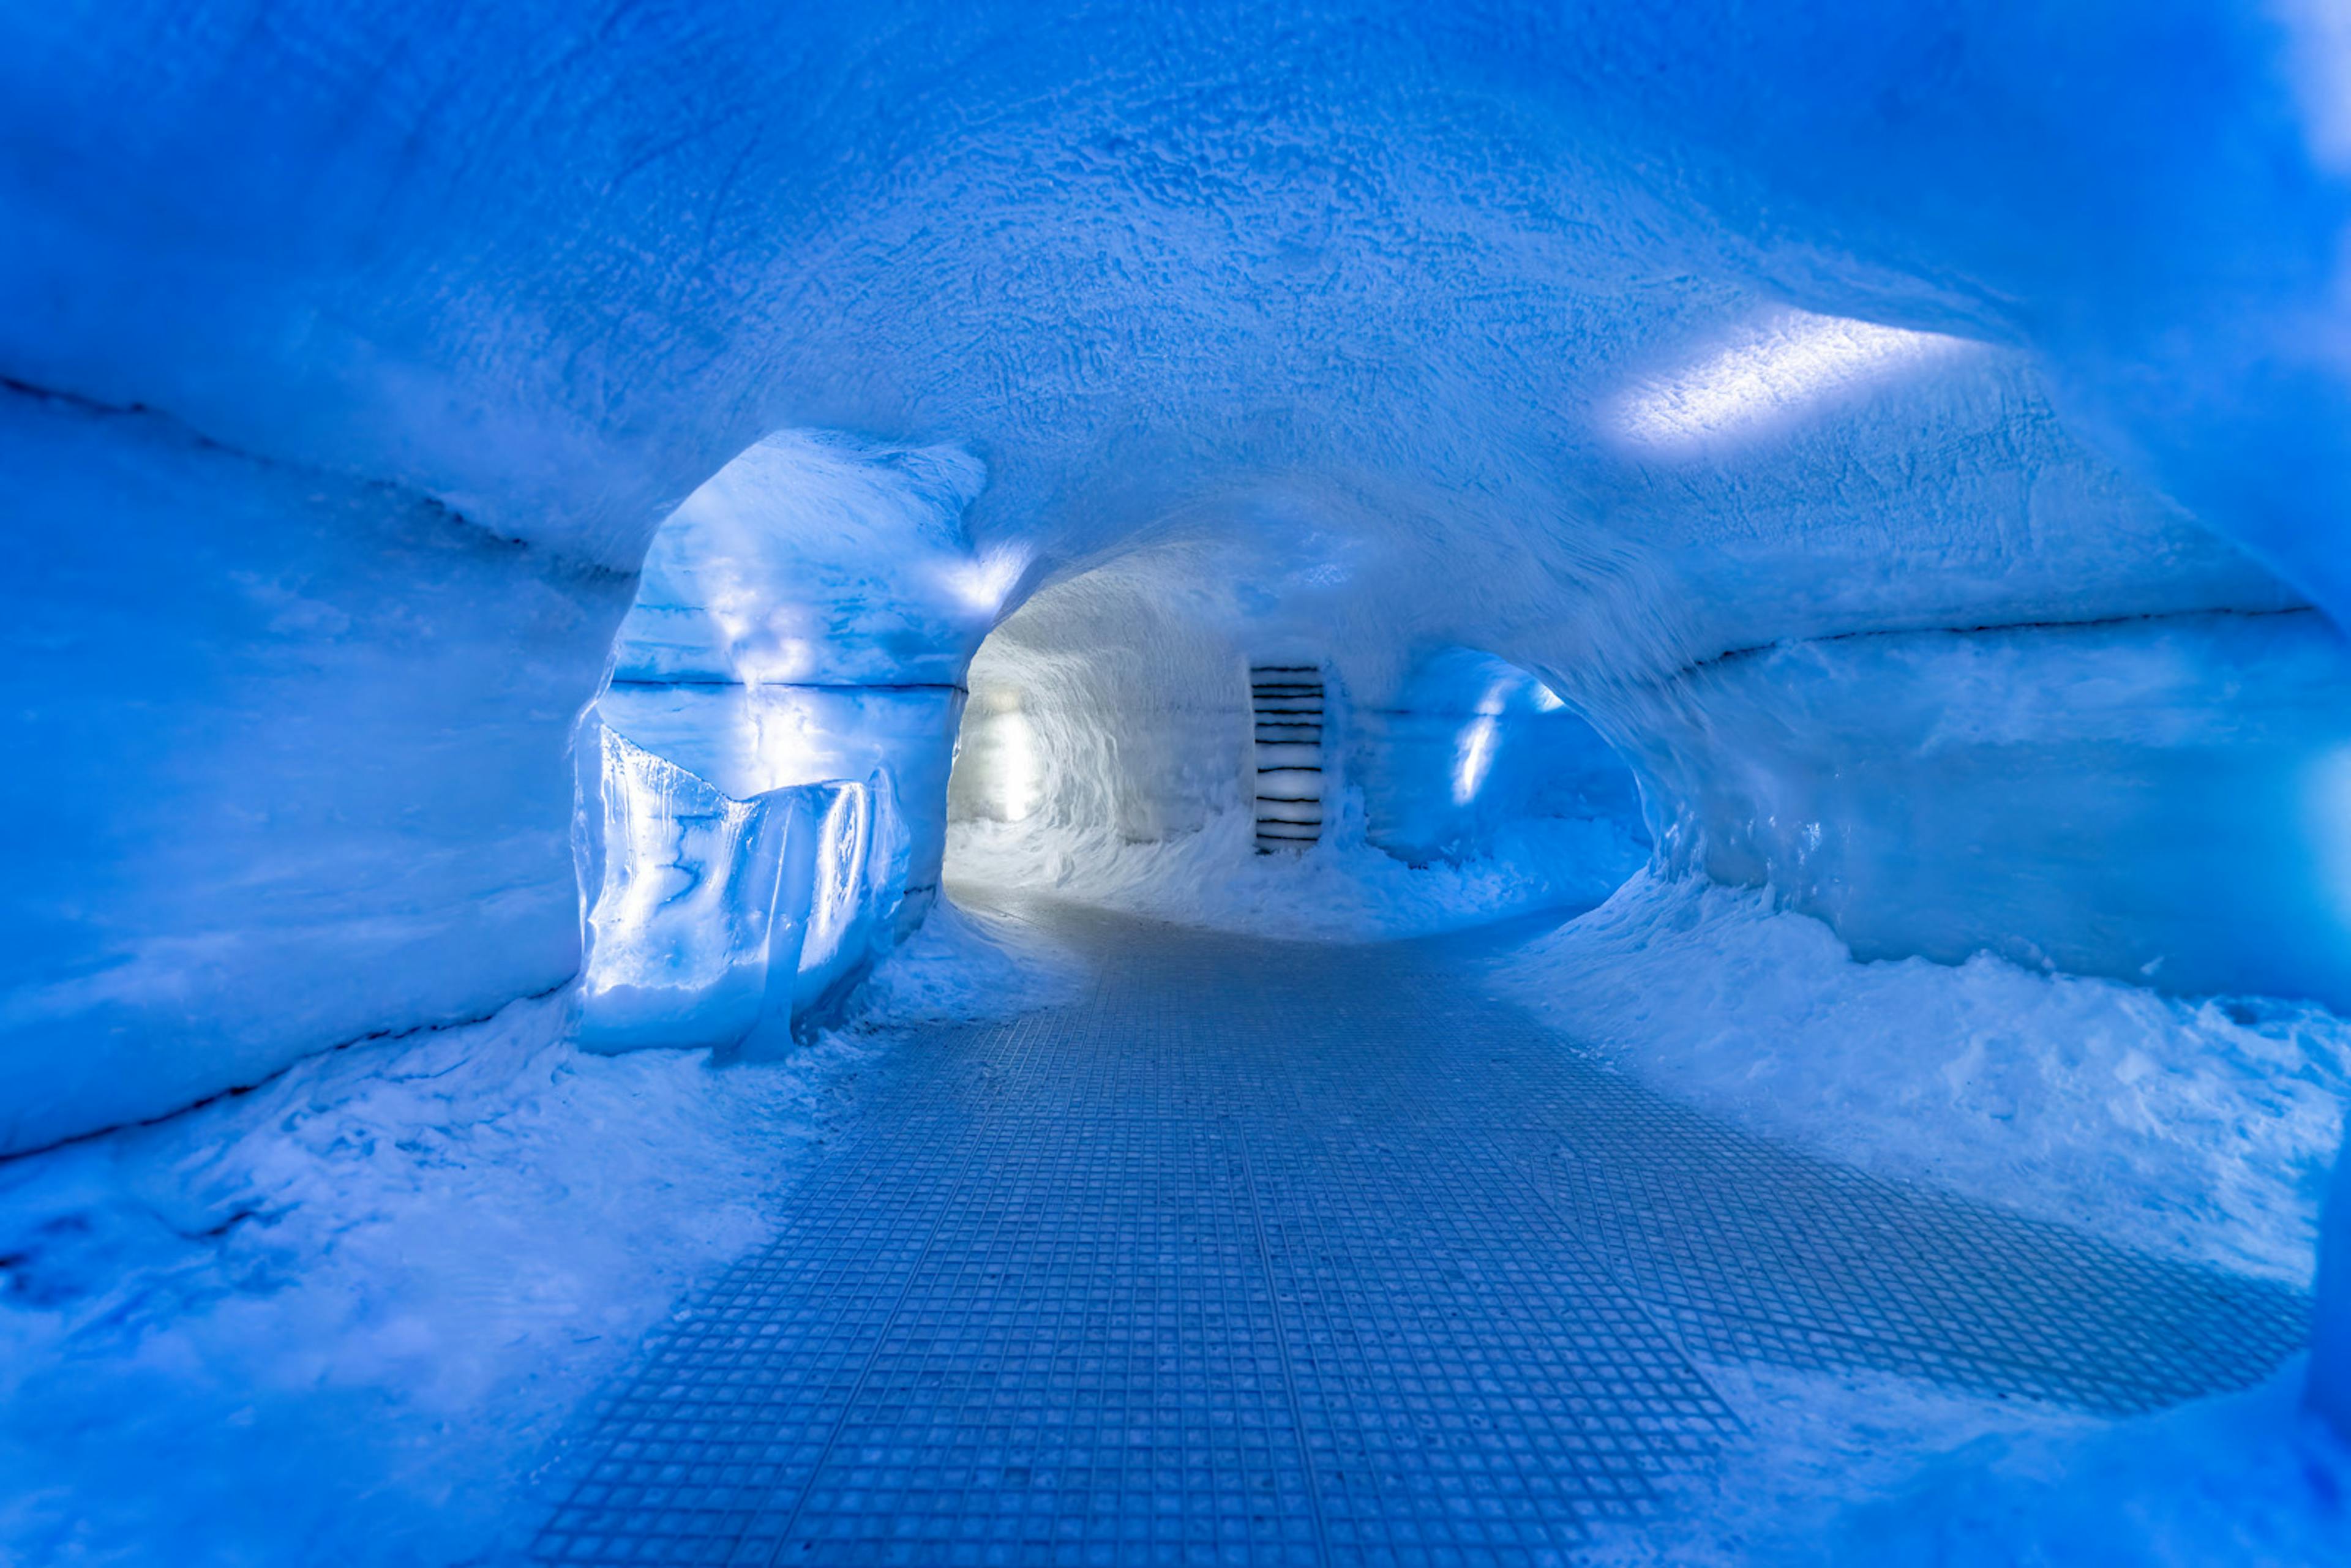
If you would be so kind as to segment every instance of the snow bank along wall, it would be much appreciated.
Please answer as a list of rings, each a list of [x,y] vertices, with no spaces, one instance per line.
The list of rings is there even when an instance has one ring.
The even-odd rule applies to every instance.
[[[1191,552],[1232,600],[1198,632],[1171,606],[1164,638],[1308,628],[1362,709],[1398,706],[1418,660],[1468,647],[1538,674],[1636,765],[1669,862],[1778,887],[1867,953],[2000,951],[2167,986],[2346,995],[2344,655],[2327,620],[2351,611],[2351,380],[2340,273],[2351,203],[2351,57],[2317,7],[2158,6],[1244,8],[1211,30],[1176,5],[1060,16],[1023,6],[558,15],[534,6],[125,5],[100,18],[24,6],[0,23],[0,204],[18,242],[0,256],[0,436],[16,513],[5,665],[16,731],[0,1145],[18,1150],[189,1103],[340,1040],[476,1015],[578,967],[567,739],[599,685],[657,526],[705,481],[777,432],[850,432],[886,453],[962,451],[900,478],[940,507],[973,591],[954,628],[812,622],[802,664],[631,663],[614,703],[684,706],[689,674],[768,726],[819,707],[906,718],[917,706],[791,692],[956,684],[977,634],[1034,587]],[[1232,784],[1131,747],[1122,831],[1170,831]],[[820,573],[796,604],[844,604],[862,588]]]

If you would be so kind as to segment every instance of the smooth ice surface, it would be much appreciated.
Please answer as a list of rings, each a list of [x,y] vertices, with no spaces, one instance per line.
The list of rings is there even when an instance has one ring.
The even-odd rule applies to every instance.
[[[583,967],[579,988],[580,1043],[591,1050],[614,1051],[643,1045],[730,1048],[763,1026],[778,1035],[790,1029],[792,998],[814,903],[817,836],[832,803],[829,795],[783,789],[742,801],[601,724],[582,727]]]
[[[582,725],[580,845],[584,963],[580,977],[579,1040],[589,1049],[607,1051],[657,1046],[779,1053],[818,1024],[833,1021],[850,994],[902,935],[915,837],[900,805],[900,787],[885,768],[861,781],[786,787],[738,800],[599,722]]]

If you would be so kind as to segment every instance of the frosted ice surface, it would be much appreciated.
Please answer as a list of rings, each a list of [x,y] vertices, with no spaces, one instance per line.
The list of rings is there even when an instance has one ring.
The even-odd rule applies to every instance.
[[[797,1015],[820,1019],[827,1019],[895,938],[897,918],[905,898],[911,834],[889,771],[879,768],[866,782],[836,787],[819,821],[808,873],[792,883],[796,894],[804,889],[806,932],[793,1005]]]

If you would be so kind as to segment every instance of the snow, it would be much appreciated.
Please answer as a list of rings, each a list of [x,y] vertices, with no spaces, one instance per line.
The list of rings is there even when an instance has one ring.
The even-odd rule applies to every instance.
[[[2339,1562],[2351,1530],[2351,1452],[2299,1407],[2302,1359],[2297,1357],[2259,1388],[2116,1424],[2049,1408],[1949,1397],[1893,1377],[1709,1365],[1705,1373],[1749,1424],[1749,1439],[1729,1451],[1721,1474],[1653,1527],[1604,1531],[1588,1560],[1618,1568],[1645,1565],[1776,1564],[1862,1568],[1895,1563],[2004,1564],[2033,1568],[2095,1563],[2126,1568],[2194,1568],[2221,1563],[2316,1568]]]
[[[1602,899],[1647,859],[1647,848],[1614,821],[1582,818],[1522,822],[1503,832],[1490,855],[1415,869],[1364,841],[1359,801],[1336,820],[1332,837],[1299,855],[1258,855],[1251,816],[1238,810],[1220,813],[1197,831],[1164,841],[1130,842],[1109,831],[1038,830],[1035,826],[977,821],[950,825],[947,867],[952,885],[977,890],[1032,889],[1182,925],[1274,936],[1358,940],[1435,933],[1545,908],[1583,908]]]
[[[2319,1566],[2340,1561],[2351,1532],[2351,1451],[2301,1408],[2301,1364],[2298,1359],[2254,1391],[2186,1406],[2142,1420],[2076,1433],[2061,1422],[2028,1434],[1995,1434],[1938,1458],[1916,1476],[1852,1510],[1831,1542],[1832,1559],[1854,1563],[2001,1562],[2039,1565],[2097,1562],[2179,1568],[2220,1563]]]
[[[2307,1285],[2319,1207],[2351,1091],[2351,1024],[2316,1005],[2253,998],[2183,1000],[2114,981],[2035,972],[1986,954],[1952,967],[1919,958],[1860,963],[1821,921],[1777,906],[1767,893],[1642,873],[1603,905],[1510,958],[1497,975],[1504,988],[1570,1038],[1670,1094],[1869,1170],[1912,1177],[2142,1248]]]
[[[860,1021],[783,1062],[714,1065],[705,1052],[582,1053],[569,1040],[569,992],[515,1002],[486,1022],[355,1046],[306,1061],[252,1092],[0,1166],[0,1562],[440,1564],[473,1559],[536,1528],[532,1487],[582,1400],[624,1364],[689,1286],[771,1234],[774,1195],[902,1025],[923,1019],[995,1016],[1050,1000],[1070,975],[1031,940],[1015,955],[985,920],[943,909],[879,976]]]

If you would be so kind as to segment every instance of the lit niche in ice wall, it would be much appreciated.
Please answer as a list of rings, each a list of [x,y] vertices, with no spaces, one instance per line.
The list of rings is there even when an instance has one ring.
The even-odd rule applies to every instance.
[[[1546,836],[1555,851],[1562,830],[1583,839],[1583,825],[1605,826],[1624,840],[1625,875],[1649,846],[1638,784],[1629,768],[1603,737],[1538,676],[1500,658],[1471,649],[1453,647],[1424,658],[1408,674],[1395,702],[1364,711],[1356,770],[1364,796],[1367,837],[1378,847],[1413,864],[1469,860],[1531,847],[1529,835]]]
[[[1019,575],[1017,563],[974,551],[961,519],[982,478],[978,465],[953,449],[880,449],[792,433],[756,444],[686,500],[658,533],[617,643],[607,687],[580,726],[576,846],[582,908],[581,1041],[597,1050],[672,1045],[765,1052],[829,1014],[935,897],[943,850],[946,783],[970,656]]]

